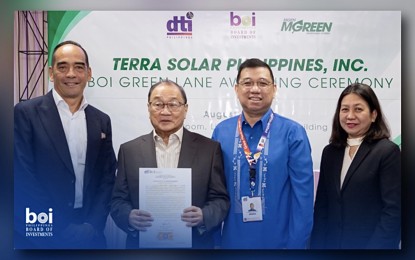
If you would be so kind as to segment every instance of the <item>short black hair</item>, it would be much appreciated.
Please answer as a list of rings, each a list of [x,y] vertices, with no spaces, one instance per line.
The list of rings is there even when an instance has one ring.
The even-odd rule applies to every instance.
[[[74,45],[78,47],[83,51],[85,56],[85,61],[88,68],[89,66],[89,60],[88,55],[86,51],[80,44],[76,42],[71,40],[66,40],[68,41],[64,41],[55,46],[55,47],[52,54],[52,66],[54,65],[55,61],[55,56],[54,58],[55,53],[61,46],[69,44]]]
[[[252,58],[246,60],[239,66],[236,81],[238,84],[240,77],[241,71],[246,68],[252,68],[263,67],[268,69],[270,73],[272,80],[273,85],[274,83],[274,76],[272,71],[269,65],[261,60],[256,58]]]

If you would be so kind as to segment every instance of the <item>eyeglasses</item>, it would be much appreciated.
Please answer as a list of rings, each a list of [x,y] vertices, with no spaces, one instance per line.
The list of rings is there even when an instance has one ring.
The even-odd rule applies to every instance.
[[[156,111],[162,111],[166,105],[170,112],[176,112],[180,110],[181,106],[182,106],[186,104],[176,101],[172,101],[165,103],[160,101],[157,101],[153,102],[149,102],[149,105]]]
[[[274,83],[267,82],[269,81],[261,80],[256,82],[254,81],[249,80],[238,83],[238,85],[242,85],[245,89],[249,89],[253,88],[254,85],[256,85],[260,88],[264,89],[267,88],[273,84]]]

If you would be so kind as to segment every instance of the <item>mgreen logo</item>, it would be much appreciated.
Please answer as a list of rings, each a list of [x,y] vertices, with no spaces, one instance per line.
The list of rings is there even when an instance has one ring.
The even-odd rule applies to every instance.
[[[281,27],[281,31],[290,32],[294,33],[295,32],[319,33],[327,33],[331,32],[332,26],[332,22],[308,22],[301,20],[297,21],[294,19],[284,19],[284,20]]]

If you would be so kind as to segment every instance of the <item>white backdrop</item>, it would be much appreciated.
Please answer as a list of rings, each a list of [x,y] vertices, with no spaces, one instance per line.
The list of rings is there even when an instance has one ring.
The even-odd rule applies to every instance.
[[[149,86],[162,78],[168,78],[176,81],[183,86],[188,96],[189,110],[185,123],[186,128],[210,137],[215,125],[225,118],[240,113],[240,107],[233,90],[238,64],[246,58],[256,57],[267,61],[272,67],[278,88],[273,107],[274,111],[298,121],[306,128],[311,143],[314,168],[318,170],[322,148],[328,143],[333,115],[338,97],[343,89],[352,82],[358,81],[371,85],[378,96],[390,125],[393,139],[401,137],[401,14],[397,11],[378,11],[374,12],[342,11],[325,12],[311,11],[231,11],[94,11],[79,13],[83,18],[62,27],[67,30],[62,39],[70,39],[80,42],[89,53],[93,77],[86,91],[88,101],[109,114],[113,124],[114,147],[117,153],[120,144],[151,131],[146,105]],[[343,63],[347,65],[340,68],[334,64]]]

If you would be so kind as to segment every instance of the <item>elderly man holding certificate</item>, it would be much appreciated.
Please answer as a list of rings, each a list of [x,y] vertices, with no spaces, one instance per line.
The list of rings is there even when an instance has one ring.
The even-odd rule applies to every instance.
[[[188,131],[183,125],[188,108],[186,95],[182,87],[171,81],[166,80],[155,84],[150,88],[148,96],[148,110],[154,131],[121,145],[118,156],[119,166],[111,203],[111,215],[117,225],[128,234],[126,248],[214,248],[213,234],[219,228],[229,209],[229,200],[223,170],[222,154],[220,144],[199,134]]]

